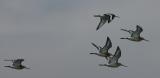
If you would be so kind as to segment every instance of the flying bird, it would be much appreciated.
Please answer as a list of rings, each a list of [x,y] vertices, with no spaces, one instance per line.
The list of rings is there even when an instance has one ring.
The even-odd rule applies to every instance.
[[[104,14],[102,16],[100,15],[94,15],[94,17],[99,17],[100,19],[100,21],[96,29],[97,30],[101,28],[106,22],[110,23],[115,17],[119,18],[121,17],[114,15],[116,14],[111,13],[108,13]]]
[[[6,61],[11,61],[13,63],[12,66],[3,66],[6,67],[19,70],[24,69],[31,69],[26,67],[27,66],[22,65],[22,61],[23,63],[24,59],[16,59],[14,60],[3,60]]]
[[[110,57],[112,54],[107,51],[112,47],[112,43],[109,37],[107,37],[107,39],[106,43],[103,47],[99,46],[95,45],[97,44],[91,43],[98,51],[98,53],[89,53],[92,54],[102,57],[105,57],[107,60],[109,56]]]
[[[139,42],[143,40],[146,41],[150,41],[148,40],[147,40],[144,38],[140,36],[140,35],[143,30],[141,26],[137,25],[136,28],[136,30],[134,31],[132,30],[120,29],[127,32],[131,35],[131,37],[125,38],[119,38],[122,39],[127,39],[131,41]]]
[[[109,58],[108,64],[98,64],[101,66],[105,66],[109,67],[116,68],[120,66],[128,67],[124,65],[118,62],[118,61],[121,56],[121,51],[118,45],[115,53],[112,57]]]

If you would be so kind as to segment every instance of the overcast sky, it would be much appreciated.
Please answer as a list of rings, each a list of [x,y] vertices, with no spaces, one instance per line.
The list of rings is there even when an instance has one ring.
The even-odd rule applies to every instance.
[[[160,75],[160,54],[159,50],[160,42],[159,30],[160,16],[160,0],[0,0],[0,60],[0,74],[1,78],[118,78],[158,78]],[[97,50],[89,43],[93,42],[99,45],[103,46],[106,40],[107,36],[109,36],[111,40],[113,45],[110,50],[111,54],[115,52],[117,46],[120,46],[122,53],[122,57],[118,60],[123,64],[129,67],[121,67],[114,69],[106,67],[101,67],[97,65],[106,63],[106,59],[93,55],[89,55],[90,52],[97,52]],[[149,42],[144,41],[137,43],[126,40],[120,40],[120,37],[125,37],[129,36],[129,34],[120,30],[122,28],[135,30],[137,24],[142,26],[144,30],[141,35],[145,38],[149,40]],[[2,61],[4,59],[15,59],[17,58],[23,58],[26,60],[23,64],[31,68],[31,70],[22,70],[18,71],[16,70],[2,67],[6,65],[11,65],[11,63]],[[113,13],[121,17],[117,18],[109,24],[106,23],[102,28],[97,31],[96,30],[99,20],[98,18],[93,17],[93,15],[98,14],[103,14],[106,13]]]

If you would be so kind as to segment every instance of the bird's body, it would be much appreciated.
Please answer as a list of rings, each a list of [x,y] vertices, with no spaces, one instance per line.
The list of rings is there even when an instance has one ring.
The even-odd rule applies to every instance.
[[[3,66],[6,67],[14,69],[21,70],[25,68],[26,69],[30,69],[25,67],[26,66],[21,65],[19,66]]]
[[[103,16],[99,15],[94,15],[94,17],[99,17],[100,19],[100,21],[96,29],[97,30],[101,28],[107,21],[109,23],[116,17],[120,18],[114,14],[110,13],[108,13],[106,14],[101,15]]]
[[[120,66],[128,67],[126,66],[125,66],[120,63],[117,63],[113,64],[99,64],[99,66],[105,66],[113,68],[118,68]]]
[[[120,29],[129,33],[130,33],[131,37],[125,38],[119,38],[122,39],[127,39],[131,41],[139,42],[143,40],[147,41],[149,41],[140,36],[141,32],[143,31],[142,26],[141,28],[138,24],[136,27],[136,30],[134,31],[132,30]]]
[[[106,43],[104,47],[97,46],[96,44],[92,43],[91,44],[95,47],[96,47],[99,52],[97,53],[91,53],[89,54],[94,54],[100,56],[101,57],[105,57],[107,60],[109,56],[110,57],[112,54],[107,51],[112,47],[112,45],[111,41],[109,37],[107,37],[107,39]]]
[[[120,46],[118,46],[115,53],[112,57],[109,58],[108,64],[100,64],[100,66],[105,66],[109,67],[116,68],[120,66],[128,67],[124,65],[118,62],[118,61],[121,56],[121,51],[119,47]]]
[[[31,69],[26,67],[27,66],[22,65],[22,61],[23,63],[24,59],[16,59],[14,60],[3,60],[6,61],[11,61],[13,63],[12,66],[3,66],[6,67],[19,70],[24,69]]]
[[[140,38],[130,37],[128,38],[119,38],[121,39],[125,39],[136,42],[139,42],[143,40],[143,38],[139,37]],[[149,40],[144,40],[147,41]]]

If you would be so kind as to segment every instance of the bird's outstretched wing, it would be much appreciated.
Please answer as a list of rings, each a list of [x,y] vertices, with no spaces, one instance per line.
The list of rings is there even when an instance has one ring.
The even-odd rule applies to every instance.
[[[141,32],[143,31],[142,27],[141,27],[138,25],[137,24],[136,29],[132,35],[130,36],[132,37],[136,37],[136,38],[140,37]]]
[[[117,61],[121,56],[121,51],[118,45],[115,53],[114,56],[115,57],[117,58]]]
[[[143,30],[141,26],[137,25],[136,28],[136,32],[140,34]]]
[[[112,43],[109,37],[107,37],[106,43],[104,47],[105,48],[108,50],[112,47]]]
[[[105,24],[107,20],[103,17],[102,18],[101,16],[100,21],[96,29],[97,31],[99,29]]]
[[[24,60],[25,59],[17,59],[13,61],[13,66],[20,66],[21,64]]]
[[[117,63],[119,58],[121,57],[121,51],[119,47],[120,46],[118,46],[114,55],[112,55],[114,56],[110,58],[108,63],[111,64]]]

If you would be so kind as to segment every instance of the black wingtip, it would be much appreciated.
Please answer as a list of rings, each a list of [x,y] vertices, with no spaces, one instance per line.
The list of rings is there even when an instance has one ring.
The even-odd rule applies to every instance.
[[[110,41],[111,43],[110,37],[107,36],[107,41]]]
[[[107,38],[108,39],[109,39],[108,35]]]
[[[120,47],[118,45],[116,51],[120,51]]]
[[[118,47],[117,45],[117,49],[120,49],[119,45]]]
[[[99,26],[98,28],[97,26],[96,31],[99,30]]]

